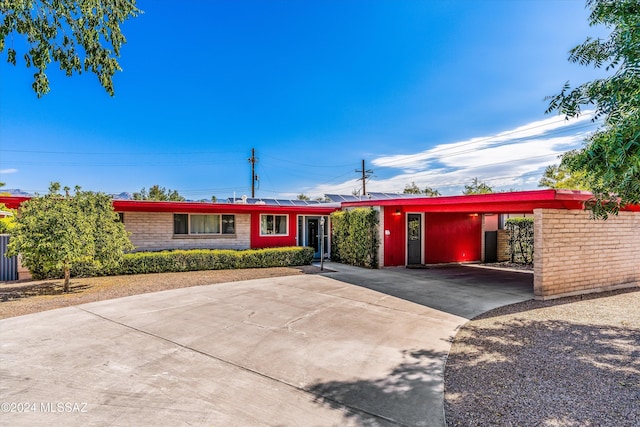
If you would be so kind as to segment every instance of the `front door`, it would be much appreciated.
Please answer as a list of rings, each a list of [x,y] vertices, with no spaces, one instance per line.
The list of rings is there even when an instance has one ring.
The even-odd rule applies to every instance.
[[[320,231],[319,230],[319,218],[307,218],[307,242],[306,246],[311,246],[314,250],[314,258],[320,258],[319,235]]]
[[[422,254],[421,247],[422,249],[421,215],[419,214],[408,214],[407,219],[407,264],[412,265],[421,264],[422,260]]]

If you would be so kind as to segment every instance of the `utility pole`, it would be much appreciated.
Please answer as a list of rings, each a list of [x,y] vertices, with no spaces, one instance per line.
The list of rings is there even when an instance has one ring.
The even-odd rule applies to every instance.
[[[251,156],[248,160],[251,165],[251,197],[255,199],[255,184],[258,179],[258,178],[255,173],[255,165],[257,161],[256,157],[255,156],[255,149],[253,148],[252,147]]]
[[[362,195],[366,197],[366,180],[370,177],[373,172],[374,171],[369,169],[369,170],[365,169],[365,161],[363,158],[362,163],[362,169],[360,170],[356,169],[355,172],[360,173],[362,173],[362,177],[359,179],[362,180]]]

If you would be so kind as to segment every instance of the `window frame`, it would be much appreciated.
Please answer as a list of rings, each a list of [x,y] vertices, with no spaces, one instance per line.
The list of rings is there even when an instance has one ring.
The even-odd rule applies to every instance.
[[[200,238],[205,237],[232,236],[236,236],[236,214],[224,214],[220,213],[210,214],[198,214],[174,213],[173,215],[174,221],[173,232],[173,236],[181,238],[188,237]],[[220,231],[216,233],[196,233],[192,232],[192,216],[218,216],[218,228]],[[186,217],[186,233],[176,233],[176,221],[178,216]],[[233,223],[233,232],[225,232],[225,220],[228,221],[230,216]]]
[[[260,237],[281,237],[290,235],[289,225],[290,219],[290,215],[286,214],[260,214],[259,227],[260,225]],[[274,233],[263,233],[263,217],[272,217],[272,225],[274,229]],[[276,217],[285,217],[285,233],[279,233],[275,232]]]

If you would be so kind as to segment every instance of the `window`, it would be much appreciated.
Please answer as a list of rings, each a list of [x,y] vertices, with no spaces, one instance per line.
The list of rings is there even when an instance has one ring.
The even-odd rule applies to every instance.
[[[261,235],[288,235],[288,215],[261,215],[261,227],[260,231]]]
[[[220,234],[220,215],[190,215],[190,234]]]
[[[188,215],[186,214],[174,214],[174,234],[188,234]]]
[[[221,215],[217,214],[211,215],[200,215],[174,214],[174,234],[208,235],[215,234],[235,234],[235,215]]]

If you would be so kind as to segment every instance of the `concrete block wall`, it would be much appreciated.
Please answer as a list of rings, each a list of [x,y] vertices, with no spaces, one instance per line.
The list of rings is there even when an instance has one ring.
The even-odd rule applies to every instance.
[[[173,231],[174,224],[173,213],[141,212],[124,212],[124,224],[126,229],[130,233],[130,239],[137,251],[153,251],[171,249],[250,249],[250,214],[235,214],[236,235],[228,235],[202,236],[196,235],[174,235]]]
[[[510,256],[509,239],[509,234],[507,230],[501,229],[497,231],[497,262],[506,262],[511,260]]]
[[[33,278],[31,273],[28,269],[28,268],[22,265],[22,261],[21,256],[18,256],[17,265],[18,280],[30,280]]]
[[[534,284],[534,294],[537,299],[547,299],[623,288],[640,286],[640,212],[620,212],[618,216],[609,217],[606,221],[589,219],[589,212],[571,210],[535,209],[534,214],[535,221]]]

